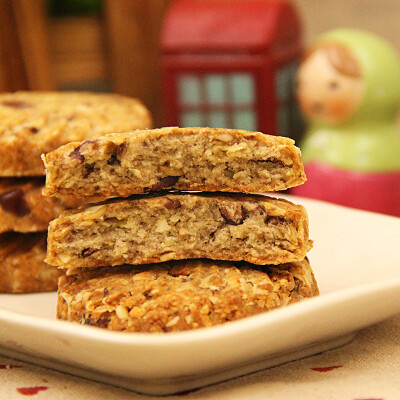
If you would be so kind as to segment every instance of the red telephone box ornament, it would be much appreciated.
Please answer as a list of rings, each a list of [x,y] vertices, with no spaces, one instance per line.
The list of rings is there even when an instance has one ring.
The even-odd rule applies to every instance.
[[[199,126],[220,127],[253,130],[297,138],[301,132],[302,126],[294,95],[294,79],[302,50],[301,30],[298,15],[293,5],[287,1],[269,0],[242,1],[220,0],[177,0],[172,2],[166,13],[161,38],[164,99],[164,126]]]

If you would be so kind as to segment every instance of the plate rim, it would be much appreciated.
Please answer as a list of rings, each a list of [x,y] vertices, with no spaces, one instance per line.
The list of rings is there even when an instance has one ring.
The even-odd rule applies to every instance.
[[[297,303],[291,304],[283,308],[279,308],[220,325],[204,328],[179,332],[170,332],[166,335],[159,335],[152,333],[118,332],[56,319],[52,320],[48,318],[28,315],[18,312],[5,309],[0,307],[0,321],[20,325],[34,329],[50,331],[71,337],[81,337],[85,339],[109,343],[116,342],[121,345],[162,346],[169,346],[179,344],[189,344],[200,340],[217,340],[221,338],[240,334],[294,318],[299,315],[311,313],[323,308],[341,304],[361,297],[365,297],[389,290],[400,290],[400,276],[393,279],[387,279],[354,287],[342,289],[303,300]]]

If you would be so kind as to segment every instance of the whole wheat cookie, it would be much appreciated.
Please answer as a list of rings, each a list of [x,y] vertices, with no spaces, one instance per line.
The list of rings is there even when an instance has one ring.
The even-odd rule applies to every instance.
[[[99,94],[83,92],[18,92],[0,94],[0,176],[5,177],[30,176],[40,176],[45,174],[44,168],[40,158],[42,153],[47,153],[68,142],[83,140],[108,133],[148,128],[151,126],[151,119],[148,111],[141,102],[135,99],[112,94]]]
[[[122,133],[116,133],[80,142],[70,143],[42,157],[46,168],[46,195],[72,194],[79,197],[94,196],[115,197],[173,188],[179,190],[239,192],[254,193],[282,190],[304,183],[306,179],[299,150],[291,139],[242,130],[202,128],[185,128],[170,127],[165,128]]]
[[[319,294],[318,287],[308,260],[304,260],[277,266],[256,266],[245,263],[222,262],[207,260],[188,260],[148,265],[145,270],[127,266],[92,269],[76,270],[70,275],[61,277],[58,291],[57,318],[116,331],[158,333],[180,331],[218,325],[288,305]]]
[[[64,273],[51,265],[45,264],[44,260],[46,253],[46,233],[36,233],[26,234],[10,232],[0,235],[0,292],[7,293],[22,293],[52,291],[57,289],[58,277]]]
[[[41,176],[36,178],[0,178],[0,234],[7,231],[24,232],[36,232],[47,231],[49,222],[59,216],[62,210],[71,208],[75,208],[83,204],[83,201],[72,196],[66,196],[58,198],[51,198],[42,196],[42,191],[44,187],[45,181]]]
[[[238,261],[242,260],[256,264],[279,264],[303,259],[312,246],[309,236],[307,212],[303,207],[285,200],[259,195],[190,193],[179,192],[160,195],[138,195],[131,198],[109,200],[103,203],[85,206],[77,210],[67,210],[49,224],[47,263],[65,268],[111,266],[126,264],[143,264],[191,258],[208,258],[220,260]]]

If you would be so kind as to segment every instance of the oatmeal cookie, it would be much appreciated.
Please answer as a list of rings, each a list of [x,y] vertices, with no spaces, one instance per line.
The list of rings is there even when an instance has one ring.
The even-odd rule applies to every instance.
[[[204,260],[188,260],[149,265],[144,269],[137,269],[132,266],[109,267],[76,270],[69,275],[60,278],[58,293],[57,317],[61,319],[118,331],[159,333],[188,330],[222,324],[297,302],[303,299],[318,295],[318,288],[308,260],[301,261],[275,266],[255,266],[244,262],[238,263]]]
[[[71,194],[81,197],[96,195],[107,197],[126,196],[171,188],[180,190],[239,192],[262,192],[282,190],[302,184],[306,180],[299,150],[291,139],[242,130],[201,128],[184,128],[171,127],[158,129],[112,134],[82,142],[70,143],[42,157],[46,168],[46,195]]]
[[[56,290],[59,276],[64,273],[51,265],[45,264],[44,260],[46,253],[46,233],[36,233],[26,234],[10,232],[0,235],[0,292],[11,293],[16,293],[39,292]]]
[[[305,209],[288,201],[260,195],[188,193],[171,193],[159,195],[138,195],[130,198],[109,200],[103,203],[83,207],[77,210],[67,210],[49,224],[48,251],[46,261],[50,264],[66,268],[108,266],[127,264],[143,264],[190,258],[206,258],[235,261],[247,261],[256,264],[277,264],[302,260],[312,245],[308,237],[308,218]]]
[[[40,176],[46,174],[40,157],[42,153],[47,153],[70,141],[78,141],[113,132],[121,132],[136,129],[150,128],[151,122],[149,112],[138,100],[111,94],[98,94],[83,92],[18,92],[0,94],[0,176],[4,177],[29,176]]]
[[[66,209],[75,208],[84,203],[81,199],[77,199],[72,196],[66,196],[58,198],[51,198],[42,196],[42,191],[44,187],[45,181],[41,176],[36,178],[0,178],[0,234],[7,231],[26,232],[34,232],[47,231],[49,222],[59,216],[60,212]]]

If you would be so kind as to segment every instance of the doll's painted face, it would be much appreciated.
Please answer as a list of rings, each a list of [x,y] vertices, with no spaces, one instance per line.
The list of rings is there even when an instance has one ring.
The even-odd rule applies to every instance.
[[[327,123],[336,124],[343,122],[350,118],[360,106],[364,91],[364,86],[358,62],[356,61],[347,48],[336,44],[330,44],[315,48],[305,59],[300,66],[297,77],[298,82],[297,96],[300,107],[303,112],[308,118]]]

